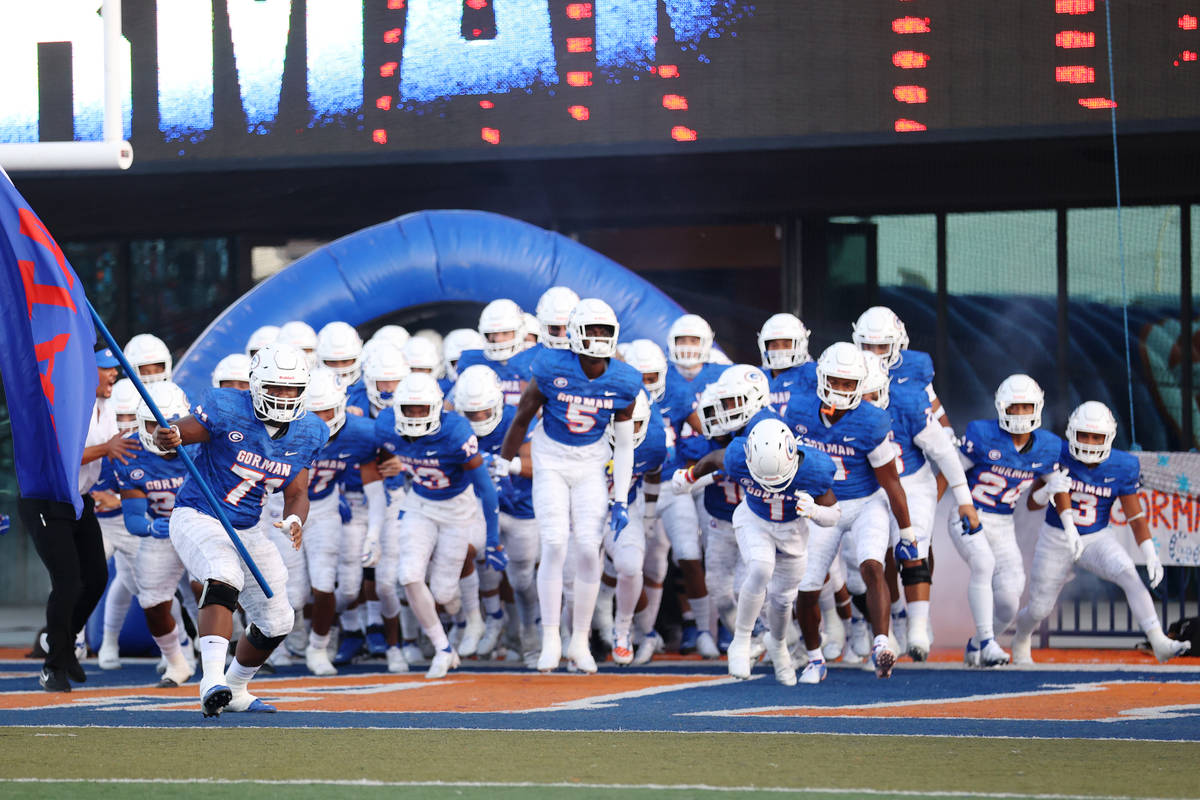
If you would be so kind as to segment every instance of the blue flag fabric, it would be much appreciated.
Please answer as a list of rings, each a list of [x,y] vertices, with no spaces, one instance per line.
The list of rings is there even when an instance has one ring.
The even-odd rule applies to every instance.
[[[0,168],[0,367],[11,420],[16,472],[22,496],[73,504],[78,518],[84,506],[78,489],[78,477],[98,380],[94,353],[95,330],[81,282],[48,230]]]

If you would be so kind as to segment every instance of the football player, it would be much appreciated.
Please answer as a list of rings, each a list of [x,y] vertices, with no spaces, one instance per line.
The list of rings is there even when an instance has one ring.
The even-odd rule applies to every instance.
[[[416,336],[409,339],[403,350],[403,355],[412,373],[418,373],[429,374],[437,383],[443,393],[452,389],[452,381],[446,376],[444,360],[437,346],[428,337]]]
[[[185,481],[170,517],[171,541],[188,571],[205,585],[200,601],[199,633],[203,676],[199,687],[204,716],[214,716],[223,711],[274,711],[248,692],[248,682],[291,629],[295,617],[286,595],[286,571],[276,548],[265,534],[260,519],[267,492],[282,491],[284,498],[283,520],[275,524],[290,534],[298,550],[308,509],[308,465],[328,436],[328,427],[314,416],[306,415],[303,398],[309,380],[305,354],[286,343],[261,348],[252,362],[249,392],[212,388],[177,425],[155,430],[155,443],[161,451],[172,451],[183,445],[201,443],[197,466],[220,500],[223,510],[274,593],[269,599],[257,584],[194,481]],[[235,659],[226,672],[225,660],[233,627],[233,611],[240,604],[250,622],[245,635],[239,640]]]
[[[458,380],[458,362],[463,352],[469,350],[478,350],[484,348],[484,339],[475,329],[461,328],[450,331],[443,340],[443,356],[445,375],[453,382]]]
[[[601,577],[600,549],[608,503],[607,461],[612,457],[613,500],[611,526],[616,534],[628,524],[627,498],[633,477],[633,409],[643,378],[635,369],[614,358],[620,328],[614,312],[602,299],[582,299],[572,313],[568,329],[570,350],[539,349],[532,365],[532,376],[522,395],[516,415],[504,439],[501,457],[510,462],[517,455],[537,411],[543,411],[542,425],[532,435],[533,495],[541,538],[541,557],[537,577],[543,639],[537,669],[550,672],[558,667],[563,648],[559,628],[563,590],[563,575],[569,541],[572,537],[576,562],[571,636],[566,657],[582,672],[597,671],[589,646],[589,634]],[[615,443],[611,450],[603,435],[611,418]]]
[[[1118,424],[1108,407],[1098,401],[1087,401],[1076,408],[1069,417],[1060,462],[1069,481],[1070,505],[1063,504],[1062,510],[1048,508],[1037,542],[1030,573],[1029,603],[1018,615],[1012,650],[1014,664],[1032,664],[1031,634],[1052,611],[1062,588],[1072,575],[1075,564],[1122,587],[1132,614],[1146,635],[1158,660],[1163,663],[1189,650],[1192,643],[1168,638],[1163,632],[1152,599],[1110,523],[1114,503],[1119,501],[1135,540],[1146,559],[1151,590],[1163,580],[1164,571],[1149,530],[1139,497],[1140,465],[1135,455],[1112,448]],[[1048,498],[1037,482],[1028,502],[1030,510],[1040,509]]]
[[[251,357],[240,353],[235,353],[225,357],[217,364],[212,374],[212,388],[231,388],[245,391],[249,389],[249,373]]]
[[[317,335],[313,328],[304,321],[289,321],[280,327],[276,342],[289,345],[301,351],[305,355],[307,367],[310,371],[316,367],[317,363],[316,349],[317,345]]]
[[[570,288],[563,286],[555,286],[546,290],[539,299],[534,312],[539,324],[539,341],[542,346],[552,349],[570,349],[567,328],[571,313],[580,300],[579,296]]]
[[[332,370],[337,377],[338,381],[349,393],[350,387],[360,382],[362,370],[362,356],[363,344],[356,330],[346,322],[334,321],[325,325],[318,334],[316,351],[319,365]]]
[[[932,360],[928,353],[909,349],[909,340],[905,325],[889,307],[875,306],[864,311],[852,326],[852,340],[860,348],[874,353],[880,357],[887,369],[889,376],[897,386],[910,383],[925,391],[929,399],[935,420],[949,428],[951,424],[933,387],[934,370]]]
[[[536,353],[522,355],[525,324],[523,313],[516,303],[507,299],[497,299],[486,305],[480,315],[478,330],[485,341],[482,349],[463,351],[459,363],[459,371],[464,370],[475,364],[483,364],[490,367],[498,376],[508,404],[516,405],[520,399],[522,390],[530,377],[530,364]]]
[[[757,335],[763,370],[768,370],[771,392],[770,402],[782,415],[793,391],[800,392],[812,391],[816,385],[815,365],[808,352],[810,332],[798,317],[789,313],[781,313],[770,316]]]
[[[865,584],[869,621],[875,633],[872,652],[877,678],[889,678],[896,656],[889,643],[890,599],[884,575],[890,531],[888,505],[900,528],[898,537],[906,547],[915,547],[916,535],[911,525],[906,499],[895,465],[895,449],[891,440],[891,421],[886,412],[860,401],[867,376],[866,355],[851,343],[841,342],[827,347],[816,364],[817,391],[792,394],[784,417],[802,444],[827,453],[837,467],[833,486],[843,512],[839,523],[810,533],[807,567],[800,588],[801,625],[809,654],[821,653],[819,595],[829,570],[845,539],[849,568],[858,570]]]
[[[1020,597],[1025,585],[1025,571],[1014,528],[1013,513],[1019,498],[1040,478],[1038,503],[1043,504],[1060,494],[1065,509],[1070,480],[1058,469],[1063,443],[1060,438],[1040,427],[1044,398],[1042,388],[1028,375],[1014,374],[1004,380],[994,394],[997,419],[972,421],[967,427],[961,443],[961,455],[980,525],[973,527],[959,519],[950,520],[950,538],[969,567],[968,598],[977,633],[967,643],[963,661],[969,666],[995,666],[1008,663],[1010,658],[994,637],[1008,628],[1018,613]]]
[[[540,324],[536,316],[527,312],[523,312],[522,316],[524,322],[521,349],[523,351],[527,350],[539,344]]]
[[[172,358],[169,350],[163,341],[152,334],[138,334],[131,338],[124,348],[126,358],[137,372],[144,384],[171,380],[172,372]]]
[[[253,358],[257,351],[269,344],[275,343],[278,339],[280,330],[279,326],[269,325],[265,325],[258,328],[252,333],[247,342],[245,349],[245,353],[248,358]]]

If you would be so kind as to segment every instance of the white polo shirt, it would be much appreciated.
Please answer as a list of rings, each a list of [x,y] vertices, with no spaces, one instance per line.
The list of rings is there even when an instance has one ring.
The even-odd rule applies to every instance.
[[[105,443],[119,432],[114,410],[108,399],[96,398],[85,443],[85,448]],[[80,495],[87,494],[99,479],[103,463],[103,457],[82,465],[79,473],[78,486]]]

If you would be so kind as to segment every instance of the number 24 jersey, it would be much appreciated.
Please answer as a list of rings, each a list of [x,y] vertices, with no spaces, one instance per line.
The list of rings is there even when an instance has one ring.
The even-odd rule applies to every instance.
[[[998,420],[986,419],[969,422],[960,449],[971,465],[965,471],[975,505],[980,511],[1011,516],[1022,493],[1039,477],[1057,469],[1064,440],[1044,429],[1035,429],[1024,451],[1017,450],[1009,433],[1000,428]]]

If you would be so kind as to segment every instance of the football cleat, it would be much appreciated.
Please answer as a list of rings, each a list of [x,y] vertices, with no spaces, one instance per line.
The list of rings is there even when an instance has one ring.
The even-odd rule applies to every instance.
[[[243,688],[233,694],[225,710],[229,712],[246,713],[276,713],[278,708],[263,701]]]
[[[561,660],[562,652],[562,640],[557,626],[543,626],[542,643],[539,657],[536,665],[538,670],[542,672],[549,672],[557,669]]]
[[[178,667],[174,665],[170,665],[163,675],[158,685],[158,688],[174,688],[184,685],[195,673],[195,665],[189,664],[186,660],[182,660]]]
[[[696,642],[696,650],[704,659],[716,659],[720,657],[720,652],[714,639],[711,633],[707,631],[703,631],[698,636]]]
[[[404,656],[402,649],[396,645],[386,650],[387,668],[389,673],[405,673],[409,671],[409,665]]]
[[[1153,645],[1153,651],[1156,658],[1160,663],[1165,663],[1170,659],[1188,652],[1191,647],[1191,641],[1180,641],[1167,638],[1163,639],[1158,639]]]
[[[386,654],[388,647],[382,626],[376,625],[368,627],[365,639],[367,655],[373,658],[381,657]]]
[[[461,657],[467,657],[476,655],[480,641],[486,630],[485,623],[477,611],[468,617],[456,650]]]
[[[160,658],[156,664],[155,669],[158,675],[164,674],[168,667],[168,663],[165,656],[160,656]]]
[[[987,639],[981,645],[979,651],[980,665],[984,667],[990,667],[1006,665],[1011,661],[1010,657],[994,639]]]
[[[483,657],[491,654],[496,650],[504,628],[505,617],[503,609],[492,614],[488,614],[485,619],[485,630],[476,649],[476,655]]]
[[[103,670],[113,670],[121,668],[118,642],[115,638],[105,637],[102,642],[101,648],[98,652],[98,666]]]
[[[730,676],[741,679],[749,679],[751,670],[751,640],[748,634],[736,631],[727,653],[728,669]]]
[[[335,675],[339,672],[329,659],[328,652],[324,647],[314,647],[310,645],[305,649],[305,662],[308,669],[313,675],[320,676],[330,676]]]
[[[305,656],[309,637],[309,631],[305,625],[301,624],[297,624],[284,640],[284,647],[288,654],[297,658],[302,658]]]
[[[682,631],[682,635],[678,652],[682,655],[686,655],[696,651],[699,634],[698,627],[693,623],[685,622]]]
[[[271,653],[266,662],[275,668],[288,667],[292,665],[292,659],[285,647],[277,647]]]
[[[822,659],[810,660],[807,666],[806,665],[798,679],[799,684],[816,684],[826,679],[827,675],[827,669],[826,662]]]
[[[1012,664],[1017,665],[1030,665],[1034,664],[1031,653],[1032,647],[1032,643],[1031,636],[1022,636],[1018,634],[1013,639],[1011,645]]]
[[[597,672],[597,665],[592,655],[587,634],[578,634],[572,636],[566,652],[570,667],[586,674],[592,674]]]
[[[445,677],[449,670],[456,668],[460,665],[460,658],[453,648],[448,646],[446,649],[438,651],[435,655],[425,675],[425,679],[439,679]]]
[[[729,645],[732,639],[732,632],[722,624],[718,624],[718,628],[717,645],[719,650],[722,654],[726,653]]]
[[[44,666],[39,674],[39,683],[46,692],[70,692],[72,689],[66,674],[65,670],[52,668]]]
[[[851,623],[851,629],[849,641],[852,649],[861,659],[865,659],[871,654],[872,650],[870,627],[866,620],[861,618],[852,618]],[[858,663],[857,659],[852,663]]]
[[[343,632],[339,644],[338,650],[332,661],[333,665],[340,666],[352,663],[357,656],[362,652],[365,645],[365,637],[360,632]]]
[[[928,658],[932,643],[927,620],[918,621],[910,620],[908,630],[908,653],[914,661],[923,662]]]
[[[401,648],[404,659],[409,665],[412,665],[424,663],[427,659],[417,642],[412,640],[402,642]]]
[[[875,671],[876,677],[881,679],[890,678],[896,659],[895,653],[891,650],[889,645],[881,644],[874,648],[872,655],[872,660],[875,666]]]
[[[641,643],[637,646],[633,664],[639,666],[644,665],[650,662],[655,654],[665,651],[665,644],[661,636],[656,631],[652,630],[645,635]]]
[[[786,640],[777,640],[769,632],[764,638],[764,642],[773,667],[776,680],[781,684],[787,686],[796,686],[797,678]]]
[[[632,664],[634,657],[634,653],[629,634],[617,634],[613,632],[613,639],[612,658],[615,663],[622,666]]]
[[[221,684],[215,684],[202,693],[202,713],[205,718],[218,716],[224,708],[228,706],[232,698],[232,692],[228,686]]]
[[[981,666],[980,653],[980,647],[976,644],[974,636],[967,641],[964,653],[964,665],[970,667],[977,667]]]

